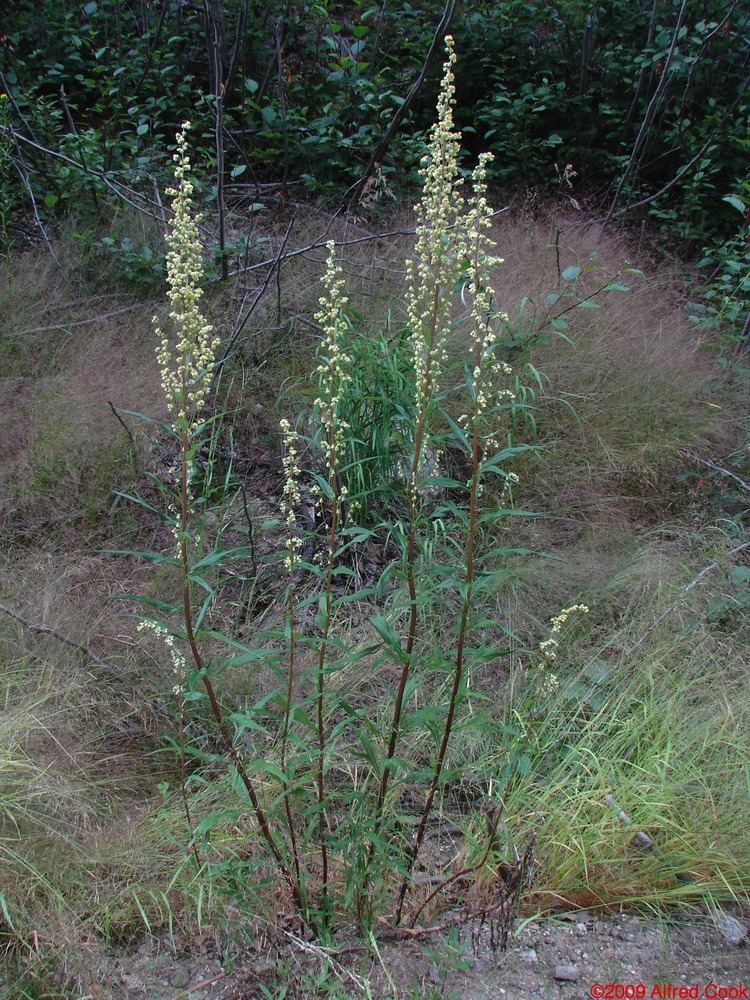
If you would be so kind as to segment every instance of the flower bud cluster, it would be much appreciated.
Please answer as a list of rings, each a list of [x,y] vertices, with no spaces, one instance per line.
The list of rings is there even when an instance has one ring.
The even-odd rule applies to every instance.
[[[345,283],[340,269],[335,260],[335,244],[331,241],[327,244],[328,261],[323,281],[325,291],[319,301],[319,309],[315,316],[323,331],[323,338],[320,350],[320,362],[316,370],[319,389],[315,404],[319,410],[325,434],[321,445],[329,477],[334,474],[338,461],[344,454],[348,424],[338,415],[342,386],[351,358],[345,353],[344,343],[347,327],[344,312],[348,299],[343,293]]]
[[[466,256],[463,220],[465,207],[458,164],[460,149],[460,135],[454,128],[453,108],[455,104],[454,68],[456,57],[452,36],[446,36],[447,56],[437,106],[437,118],[430,131],[429,146],[420,171],[423,182],[423,194],[415,210],[417,218],[416,260],[407,260],[407,310],[415,366],[417,411],[423,411],[431,394],[431,387],[437,383],[445,359],[444,340],[449,328],[452,291]]]
[[[221,340],[212,335],[214,330],[205,320],[200,310],[200,301],[203,295],[201,284],[204,275],[202,246],[199,233],[200,215],[193,213],[192,198],[194,187],[190,179],[191,166],[188,153],[187,134],[191,123],[185,122],[177,137],[177,150],[174,155],[176,186],[168,188],[166,193],[172,200],[173,214],[166,237],[168,249],[166,260],[168,299],[171,307],[169,315],[176,333],[176,340],[168,333],[161,330],[155,316],[154,322],[159,340],[157,356],[161,369],[161,380],[171,415],[177,423],[192,426],[205,402],[209,384],[209,375]]]
[[[300,469],[297,446],[299,441],[299,436],[291,426],[288,420],[284,418],[280,422],[283,446],[283,466],[285,474],[285,481],[282,494],[281,511],[285,517],[287,529],[285,567],[289,573],[292,573],[299,559],[302,543],[298,532],[296,512],[300,503],[300,490],[299,485]]]
[[[151,620],[144,619],[137,626],[137,631],[151,631],[162,639],[167,647],[172,662],[173,670],[176,679],[173,688],[173,693],[180,698],[184,692],[184,683],[187,666],[185,658],[176,646],[174,637],[165,626]]]
[[[474,362],[473,373],[474,396],[472,412],[463,414],[458,423],[466,430],[481,435],[485,458],[498,449],[497,431],[486,433],[487,418],[502,400],[514,397],[512,390],[502,387],[502,381],[513,373],[510,366],[498,357],[499,334],[508,320],[507,314],[496,312],[493,307],[494,293],[491,283],[491,269],[505,262],[503,258],[493,255],[495,244],[487,232],[491,229],[492,210],[487,200],[486,169],[493,158],[491,153],[482,153],[472,174],[473,193],[466,222],[468,247],[470,260],[467,290],[471,300],[470,322]]]
[[[540,644],[540,649],[546,661],[550,661],[555,659],[557,655],[557,649],[559,645],[559,636],[570,616],[576,613],[580,613],[585,614],[589,612],[588,606],[581,604],[578,604],[562,609],[559,614],[551,619],[552,628],[549,637]]]

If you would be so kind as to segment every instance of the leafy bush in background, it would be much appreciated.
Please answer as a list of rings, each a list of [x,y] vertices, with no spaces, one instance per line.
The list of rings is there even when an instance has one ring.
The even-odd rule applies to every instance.
[[[133,181],[149,172],[159,173],[177,124],[189,116],[196,126],[204,160],[215,167],[215,110],[221,94],[226,181],[301,180],[310,188],[334,193],[356,180],[423,65],[443,4],[437,2],[381,4],[370,0],[301,3],[213,0],[203,8],[170,0],[151,5],[123,5],[117,0],[43,0],[16,4],[7,15],[0,51],[0,68],[27,122],[15,126],[80,161],[126,172]],[[492,176],[512,189],[529,184],[551,188],[568,162],[576,169],[578,189],[608,205],[618,184],[617,211],[644,202],[639,212],[690,249],[732,235],[736,220],[720,196],[735,187],[742,175],[749,103],[746,76],[748,14],[741,5],[720,0],[630,4],[612,0],[592,6],[579,0],[567,0],[553,9],[537,0],[483,0],[456,11],[452,28],[463,55],[457,73],[462,96],[457,115],[475,153],[487,147],[497,154]],[[434,100],[435,74],[431,72],[384,157],[384,169],[413,179]],[[64,177],[42,179],[54,197],[63,198]]]

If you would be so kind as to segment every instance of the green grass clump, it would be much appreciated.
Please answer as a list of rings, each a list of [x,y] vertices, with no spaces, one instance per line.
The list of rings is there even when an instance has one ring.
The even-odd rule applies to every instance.
[[[547,669],[531,666],[517,677],[507,719],[518,735],[517,750],[528,756],[528,773],[510,786],[506,801],[508,824],[514,829],[537,817],[540,872],[537,888],[542,904],[553,908],[567,899],[576,904],[664,903],[686,900],[747,898],[750,844],[744,819],[750,775],[750,699],[743,675],[742,652],[748,640],[747,629],[719,630],[709,616],[710,603],[677,586],[674,577],[655,586],[646,582],[639,601],[618,616],[634,585],[632,573],[625,586],[617,581],[597,597],[589,619],[575,625],[567,647]],[[654,850],[640,850],[632,838],[641,830],[654,840]],[[611,796],[631,819],[624,824],[607,797]]]

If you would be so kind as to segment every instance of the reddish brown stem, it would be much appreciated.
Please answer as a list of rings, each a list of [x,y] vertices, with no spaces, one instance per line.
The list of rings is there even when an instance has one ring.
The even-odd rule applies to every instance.
[[[490,817],[487,846],[480,861],[475,865],[462,869],[440,883],[427,897],[422,903],[412,917],[409,926],[413,928],[422,912],[436,896],[458,880],[481,870],[485,865],[496,842],[497,829],[501,813],[500,808],[495,808]]]
[[[329,871],[326,838],[325,793],[325,740],[324,717],[325,667],[331,621],[332,588],[339,510],[339,485],[336,465],[335,430],[334,426],[328,433],[328,452],[331,464],[329,480],[333,495],[328,540],[328,553],[324,591],[324,622],[319,654],[317,676],[317,721],[318,755],[316,784],[318,805],[318,831],[320,844],[322,877],[322,907],[325,919],[327,900]]]
[[[180,786],[182,802],[189,833],[189,843],[198,871],[200,871],[202,864],[197,844],[193,836],[193,826],[186,785],[186,778],[184,744],[184,731],[185,707],[183,703],[180,707],[178,740],[179,738],[179,752]]]
[[[480,475],[480,440],[479,431],[475,420],[471,439],[472,469],[469,497],[469,516],[466,546],[465,571],[465,597],[462,605],[455,657],[454,676],[447,716],[435,766],[419,825],[407,860],[407,873],[400,886],[396,917],[396,925],[400,923],[405,897],[408,890],[409,878],[424,839],[428,820],[432,810],[444,764],[448,746],[453,727],[464,670],[464,659],[469,613],[471,607],[474,573],[474,556],[478,511],[478,490]],[[479,364],[481,354],[478,348],[475,367]]]
[[[375,835],[379,834],[383,819],[383,811],[391,770],[390,763],[395,755],[400,731],[404,695],[410,671],[418,624],[418,611],[415,572],[416,552],[416,488],[417,478],[426,429],[427,411],[427,399],[431,388],[432,368],[432,355],[440,302],[440,283],[436,280],[434,291],[427,350],[425,360],[425,373],[421,408],[417,416],[413,457],[410,473],[408,503],[408,527],[406,570],[409,596],[409,618],[403,662],[395,700],[389,742],[380,782],[376,804]],[[374,850],[374,842],[371,841],[366,864],[370,863]]]
[[[196,640],[193,623],[190,587],[190,568],[187,538],[190,509],[188,489],[188,470],[189,432],[186,425],[181,431],[181,461],[179,545],[183,584],[182,589],[183,616],[187,641],[194,664],[200,675],[209,701],[210,708],[226,750],[249,797],[262,835],[268,846],[279,870],[293,893],[295,904],[301,912],[302,908],[299,891],[278,847],[252,781],[245,768],[228,729],[212,684],[207,674],[206,667]],[[186,387],[183,382],[183,399],[186,398]]]
[[[294,627],[295,623],[294,614],[295,591],[293,579],[289,586],[287,610],[290,633],[288,656],[286,701],[280,753],[280,764],[285,776],[284,806],[293,857],[296,879],[301,897],[301,870],[294,823],[290,800],[291,786],[286,774],[287,747],[294,685],[295,667],[295,642]]]

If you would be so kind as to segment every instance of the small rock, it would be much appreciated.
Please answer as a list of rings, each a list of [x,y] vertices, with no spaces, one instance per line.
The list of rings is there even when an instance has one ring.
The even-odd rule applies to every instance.
[[[555,967],[553,975],[556,980],[567,982],[575,982],[579,979],[580,974],[577,966],[572,964],[560,964]]]
[[[720,910],[715,913],[713,918],[716,928],[729,943],[735,946],[739,946],[748,938],[748,930],[746,926],[734,917]]]
[[[432,984],[437,984],[439,980],[439,972],[437,966],[434,964],[432,964],[429,969],[429,974],[428,972],[429,979]]]
[[[588,933],[588,926],[584,923],[577,923],[576,928],[579,935],[584,935]]]
[[[185,966],[177,966],[174,970],[170,978],[171,985],[178,989],[186,988],[190,980],[190,974],[188,970]]]
[[[518,956],[520,961],[527,965],[532,965],[538,963],[538,956],[536,950],[532,948],[526,948],[519,951]]]

